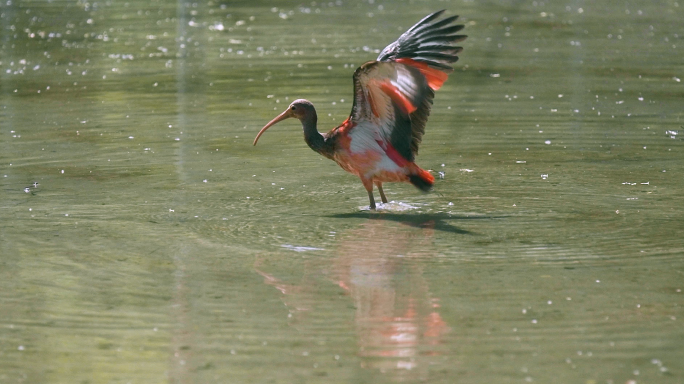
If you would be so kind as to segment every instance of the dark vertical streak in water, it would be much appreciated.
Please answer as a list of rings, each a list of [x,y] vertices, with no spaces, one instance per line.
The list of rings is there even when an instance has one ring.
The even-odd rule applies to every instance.
[[[176,70],[176,92],[177,120],[176,127],[181,133],[187,127],[187,123],[185,107],[187,103],[186,96],[186,78],[187,56],[187,47],[185,43],[187,21],[185,4],[183,0],[178,0],[177,19],[178,19],[176,36],[177,50],[177,59],[175,64]],[[181,139],[178,143],[176,169],[180,182],[186,183],[185,173],[183,169],[185,157],[183,153],[184,141],[180,134]]]
[[[188,247],[181,239],[173,258],[176,269],[174,275],[172,315],[172,332],[169,378],[170,383],[178,384],[191,382],[188,362],[190,355],[189,345],[191,328],[189,317],[190,311],[189,307],[185,260],[188,258]],[[176,104],[177,112],[175,128],[178,132],[181,140],[177,142],[175,167],[178,179],[182,185],[186,184],[185,159],[184,153],[185,141],[180,133],[187,129],[186,109],[186,82],[187,52],[185,42],[187,21],[186,16],[186,8],[184,0],[177,0],[177,28],[176,32],[177,58],[175,62],[176,74]],[[183,193],[179,191],[176,205],[181,206],[185,204]]]
[[[190,8],[189,3],[179,0],[177,4],[177,26],[176,32],[177,58],[175,62],[176,74],[176,123],[174,127],[178,132],[180,141],[176,142],[176,172],[181,187],[176,196],[176,206],[182,209],[183,214],[191,215],[192,205],[198,201],[192,196],[186,195],[185,187],[200,182],[196,177],[198,167],[195,155],[199,151],[195,144],[199,132],[191,131],[206,126],[205,101],[206,87],[204,79],[204,52],[207,41],[204,28],[191,26],[191,21],[205,10],[204,5],[194,5]],[[187,383],[193,381],[193,369],[200,364],[202,358],[192,352],[196,350],[197,338],[191,316],[192,290],[193,263],[186,262],[192,258],[195,245],[184,239],[178,245],[178,250],[173,258],[176,267],[173,298],[174,304],[173,314],[175,326],[172,344],[173,354],[171,361],[172,383]]]
[[[0,60],[4,66],[10,67],[8,62],[13,55],[10,53],[12,49],[12,32],[10,28],[14,19],[16,14],[15,5],[5,5],[0,11],[1,16],[0,19]],[[10,107],[11,103],[11,96],[12,91],[9,85],[11,75],[4,70],[0,70],[0,134],[6,135],[10,133],[14,126],[8,114],[15,109]],[[8,143],[8,140],[3,140],[3,143]],[[6,150],[4,153],[8,153]]]
[[[11,153],[8,147],[10,144],[9,136],[14,126],[11,114],[14,109],[12,108],[11,91],[9,84],[11,75],[4,70],[0,70],[0,143],[2,143],[2,153]],[[0,60],[3,64],[0,69],[4,66],[10,67],[6,62],[12,56],[10,53],[12,39],[11,22],[15,17],[15,5],[5,5],[0,10],[1,17],[0,18]],[[4,184],[7,180],[4,175],[12,176],[10,167],[4,167],[0,168],[1,175],[0,176],[0,188],[5,189]],[[4,250],[3,254],[8,254],[7,251],[11,249],[5,236],[4,231],[0,231],[0,238],[3,245],[0,249]]]
[[[571,60],[566,67],[572,80],[573,91],[572,102],[570,106],[573,110],[579,108],[582,114],[575,114],[575,118],[571,120],[571,125],[572,131],[578,142],[582,142],[581,136],[582,132],[582,116],[586,116],[586,111],[581,111],[584,109],[583,100],[585,100],[585,80],[580,67],[584,63],[585,51],[584,44],[577,47],[573,47],[572,52]],[[581,25],[573,24],[574,29],[577,36],[581,36]],[[583,5],[583,1],[575,0],[575,7],[580,9]]]

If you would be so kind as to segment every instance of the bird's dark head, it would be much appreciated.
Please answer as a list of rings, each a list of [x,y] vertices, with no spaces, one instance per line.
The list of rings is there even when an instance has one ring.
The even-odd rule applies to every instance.
[[[315,109],[312,103],[305,99],[299,99],[292,102],[288,108],[292,117],[299,118],[297,119],[302,120],[309,116],[315,113]]]
[[[304,124],[313,124],[315,127],[316,121],[316,112],[312,103],[305,99],[297,99],[290,104],[286,110],[272,120],[261,129],[254,140],[253,145],[256,145],[259,138],[267,129],[281,121],[290,118],[297,118]]]

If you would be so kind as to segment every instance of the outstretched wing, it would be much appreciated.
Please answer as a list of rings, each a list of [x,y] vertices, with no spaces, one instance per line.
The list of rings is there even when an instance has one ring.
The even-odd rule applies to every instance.
[[[413,162],[423,135],[434,96],[434,91],[440,88],[453,68],[449,65],[458,60],[457,54],[463,49],[453,45],[467,37],[456,33],[462,29],[464,25],[453,25],[458,16],[439,19],[444,10],[429,15],[420,21],[383,50],[375,61],[367,62],[357,69],[354,75],[354,103],[350,117],[355,129],[371,130],[368,136],[375,140],[390,144],[406,160]]]

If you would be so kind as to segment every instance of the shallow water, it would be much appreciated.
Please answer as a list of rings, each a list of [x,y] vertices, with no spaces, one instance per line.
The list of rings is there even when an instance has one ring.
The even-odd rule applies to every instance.
[[[684,382],[684,250],[681,193],[684,187],[682,27],[683,4],[506,2],[494,3],[427,1],[410,4],[344,1],[301,5],[236,1],[224,3],[12,1],[0,7],[0,383],[157,383],[288,383],[491,382],[674,383]],[[462,15],[469,36],[455,71],[437,96],[417,163],[438,176],[433,193],[422,194],[410,185],[386,184],[389,203],[373,214],[360,181],[305,147],[297,122],[280,123],[252,146],[255,132],[296,98],[305,97],[316,103],[321,131],[343,122],[351,108],[351,73],[424,15],[441,8]]]

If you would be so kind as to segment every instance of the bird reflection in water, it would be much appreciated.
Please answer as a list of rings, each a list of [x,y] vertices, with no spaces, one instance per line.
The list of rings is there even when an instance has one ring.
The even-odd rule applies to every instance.
[[[417,226],[413,223],[406,224],[380,219],[368,219],[359,228],[340,234],[340,241],[336,247],[334,260],[307,259],[304,276],[297,285],[287,284],[260,269],[261,260],[256,262],[255,270],[264,277],[266,284],[274,286],[283,294],[282,300],[289,308],[293,326],[302,326],[306,324],[309,312],[315,308],[317,287],[316,276],[325,275],[352,299],[355,309],[354,324],[358,347],[357,353],[362,359],[361,366],[390,374],[401,380],[410,379],[426,379],[429,365],[438,361],[444,338],[450,329],[441,316],[439,298],[430,295],[428,282],[424,275],[424,264],[431,261],[429,251],[434,233],[434,221],[429,221]],[[319,296],[318,300],[328,300]]]

